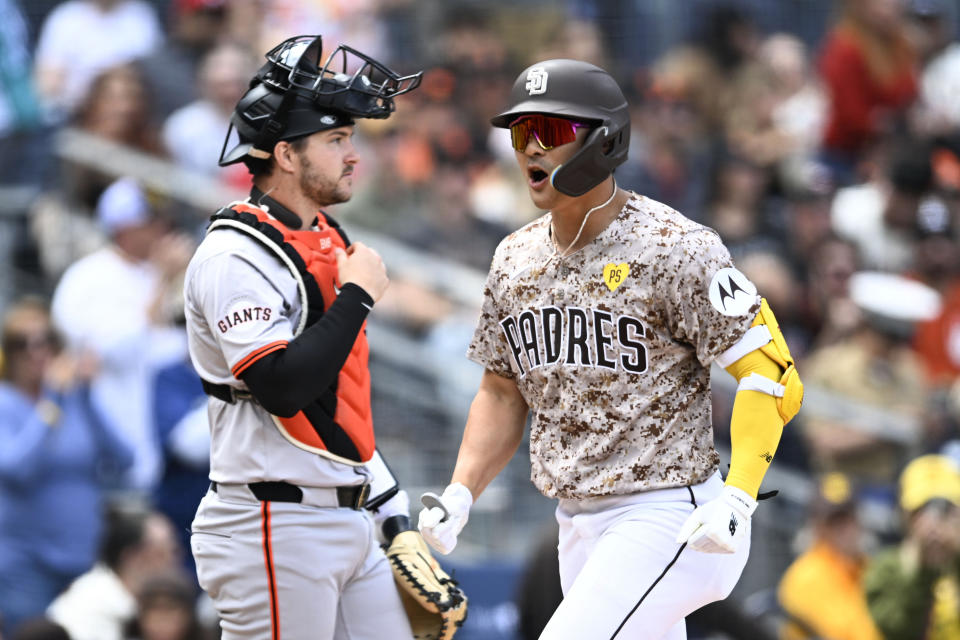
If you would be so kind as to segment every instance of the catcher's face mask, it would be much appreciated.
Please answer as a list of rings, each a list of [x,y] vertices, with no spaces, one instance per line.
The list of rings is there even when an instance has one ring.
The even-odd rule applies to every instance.
[[[339,45],[325,60],[321,60],[322,38],[318,35],[293,37],[283,42],[266,54],[267,61],[251,81],[250,88],[235,108],[218,164],[225,166],[239,161],[246,155],[267,159],[278,141],[292,139],[334,127],[352,124],[354,118],[387,118],[395,109],[393,98],[418,88],[423,72],[402,76],[376,60],[346,45]],[[240,142],[227,152],[227,143],[234,127],[239,134]]]
[[[296,93],[307,98],[320,110],[341,111],[358,118],[387,118],[395,109],[393,98],[419,87],[423,72],[402,76],[376,60],[346,45],[340,45],[321,63],[322,37],[318,36],[299,36],[286,40],[266,54],[267,62],[258,72],[255,80],[283,93]]]

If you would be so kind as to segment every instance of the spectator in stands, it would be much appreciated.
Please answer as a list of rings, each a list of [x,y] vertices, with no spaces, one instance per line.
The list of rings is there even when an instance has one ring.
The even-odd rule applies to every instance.
[[[785,33],[776,33],[763,40],[757,55],[758,62],[768,73],[767,78],[773,89],[773,100],[771,118],[774,129],[784,139],[791,154],[808,156],[818,149],[825,125],[827,105],[824,90],[814,72],[806,46],[798,37]]]
[[[183,271],[192,251],[192,242],[181,234],[169,232],[164,222],[158,218],[145,193],[135,181],[126,178],[117,181],[106,190],[98,203],[98,220],[110,239],[109,245],[72,264],[55,289],[52,307],[53,322],[65,337],[68,345],[91,349],[101,361],[101,369],[93,384],[94,394],[109,417],[124,428],[124,433],[133,446],[136,462],[128,479],[132,488],[148,492],[153,488],[161,473],[161,458],[151,415],[150,385],[156,368],[184,357],[186,345],[183,329],[172,326],[170,313],[183,313],[176,307],[179,296],[174,295],[181,287]]]
[[[839,184],[856,182],[855,169],[860,156],[879,136],[892,130],[897,120],[913,102],[917,94],[916,55],[908,38],[902,18],[900,0],[843,0],[838,20],[827,35],[820,59],[820,69],[827,91],[829,103],[825,136],[823,142],[823,159],[831,168]]]
[[[69,0],[58,5],[47,17],[40,32],[36,53],[35,68],[37,88],[48,109],[59,119],[69,116],[81,103],[95,77],[106,69],[130,62],[154,49],[163,38],[160,24],[152,7],[143,0]]]
[[[146,82],[139,68],[134,63],[109,67],[96,75],[78,108],[74,121],[80,129],[114,142],[119,143],[140,151],[157,155],[162,151]]]
[[[223,177],[226,170],[219,167],[217,162],[223,145],[223,131],[227,130],[234,107],[247,88],[249,79],[256,67],[254,60],[248,50],[233,44],[225,44],[212,49],[201,61],[196,84],[200,88],[201,98],[173,112],[163,125],[162,136],[168,154],[182,167],[196,173]],[[246,188],[249,184],[246,170],[241,166]]]
[[[803,432],[814,458],[812,464],[816,469],[841,471],[868,488],[882,493],[911,447],[922,446],[926,437],[928,392],[919,360],[909,345],[915,323],[935,317],[940,307],[939,294],[924,285],[896,275],[865,272],[853,275],[850,281],[850,298],[861,312],[862,320],[848,339],[817,349],[809,355],[804,365],[805,384],[842,397],[843,407],[831,414],[806,412]],[[882,411],[886,418],[898,426],[888,426],[887,431],[873,418],[865,417],[869,409]],[[815,407],[823,413],[828,409],[824,403]],[[853,420],[859,419],[860,425],[850,423],[851,415]]]
[[[943,297],[943,307],[939,317],[918,327],[914,345],[924,361],[929,379],[935,387],[945,387],[960,379],[960,243],[958,233],[960,221],[960,161],[954,148],[945,145],[935,151],[934,164],[938,195],[927,199],[921,208],[921,234],[916,246],[916,259],[917,275],[940,292]]]
[[[0,611],[8,630],[27,618],[41,614],[55,596],[93,564],[100,532],[103,493],[111,468],[117,476],[132,463],[132,453],[115,426],[109,422],[91,399],[89,384],[97,368],[89,355],[61,351],[45,305],[34,299],[23,299],[13,304],[4,316],[2,328],[3,375],[0,384]]]
[[[208,637],[198,620],[195,609],[196,590],[193,584],[181,573],[166,573],[153,576],[146,580],[137,594],[137,616],[127,627],[124,638],[128,640],[204,640]]]
[[[696,59],[687,57],[670,60],[654,71],[654,76],[643,89],[644,96],[631,101],[631,146],[629,158],[617,171],[618,180],[626,184],[637,185],[636,191],[685,213],[689,217],[702,223],[709,187],[709,174],[712,161],[711,142],[703,132],[706,125],[699,120],[690,101],[692,91],[688,85],[695,75]]]
[[[826,86],[829,103],[826,129],[823,142],[823,159],[834,173],[834,177],[840,185],[857,181],[856,166],[861,154],[882,135],[892,131],[917,96],[916,56],[902,20],[900,0],[843,0],[838,20],[827,35],[820,59],[820,72]]]
[[[744,251],[754,248],[770,248],[773,238],[765,227],[766,218],[762,210],[763,197],[769,177],[767,172],[748,159],[729,154],[718,161],[705,224],[718,232],[736,260]]]
[[[918,328],[915,344],[919,355],[923,358],[928,378],[934,386],[947,385],[960,381],[960,281],[954,280],[944,296],[944,303],[941,313],[933,320],[921,324]]]
[[[27,26],[16,0],[0,0],[0,147],[4,150],[0,157],[0,188],[7,190],[8,195],[4,198],[4,215],[0,216],[0,265],[5,265],[0,271],[0,307],[6,306],[17,294],[18,272],[8,266],[18,264],[26,238],[25,214],[35,194],[30,192],[47,184],[50,164],[50,148],[41,125],[41,115],[30,72],[30,58]],[[17,190],[24,192],[20,197],[15,196]]]
[[[124,505],[117,504],[108,512],[107,525],[101,547],[100,560],[92,569],[75,580],[66,591],[56,598],[47,610],[48,617],[63,626],[74,640],[123,640],[125,626],[133,620],[137,611],[136,596],[152,578],[177,570],[180,565],[182,550],[178,545],[171,524],[165,517],[138,504]]]
[[[954,461],[944,455],[924,455],[910,462],[900,475],[900,501],[906,528],[904,540],[898,545],[884,550],[870,562],[864,581],[871,614],[886,640],[945,640],[960,637],[960,470]]]
[[[209,488],[209,459],[210,437],[207,410],[207,397],[202,388],[201,380],[186,357],[161,368],[156,373],[151,391],[153,419],[163,459],[163,473],[153,494],[153,505],[172,521],[182,546],[189,547],[191,524],[200,501]],[[185,565],[193,575],[195,567],[192,554],[184,554]]]
[[[909,14],[918,51],[922,64],[917,128],[927,135],[948,134],[960,128],[960,102],[956,98],[960,93],[960,42],[954,41],[955,24],[945,0],[908,0]]]
[[[778,588],[778,599],[783,610],[792,623],[783,635],[784,640],[798,640],[804,638],[828,638],[832,640],[882,640],[871,618],[863,591],[862,578],[867,559],[864,546],[865,532],[859,520],[853,489],[848,478],[836,472],[821,477],[809,507],[807,534],[811,536],[810,546],[793,562],[783,575]]]
[[[611,64],[605,49],[606,39],[605,35],[598,24],[592,21],[580,19],[568,16],[552,36],[549,42],[533,56],[537,59],[550,59],[565,58],[579,60],[593,64],[602,68],[609,68]]]
[[[960,247],[954,237],[945,229],[939,232],[927,234],[918,245],[918,261],[921,265],[918,274],[942,293],[944,305],[941,312],[934,320],[919,325],[914,345],[925,362],[928,377],[932,384],[939,386],[947,385],[960,378]]]
[[[233,8],[238,3],[225,0],[173,0],[169,6],[167,39],[138,61],[150,88],[155,112],[159,118],[166,119],[173,112],[198,98],[195,82],[198,68],[202,59],[211,49],[229,38],[228,26]]]
[[[24,156],[31,153],[32,134],[42,123],[40,107],[30,72],[30,57],[27,27],[20,9],[14,0],[0,0],[0,139],[5,149],[17,149],[14,153],[6,152],[0,159],[0,182],[35,182],[39,164],[44,162],[34,150],[29,157],[33,162],[24,164]]]
[[[825,236],[811,254],[807,269],[805,304],[808,328],[814,336],[813,348],[823,348],[847,339],[861,323],[862,314],[850,298],[849,284],[851,276],[860,269],[860,262],[855,245],[831,232]]]
[[[65,629],[60,625],[44,618],[39,618],[28,621],[19,626],[10,638],[10,640],[72,640]]]
[[[805,48],[801,40],[786,34],[775,34],[763,42],[754,58],[744,65],[727,88],[722,112],[725,144],[735,153],[764,168],[774,168],[783,162],[798,156],[809,156],[813,151],[821,136],[826,107],[825,99],[819,85],[812,80]]]
[[[710,137],[719,137],[723,130],[728,105],[735,96],[736,79],[755,60],[760,41],[757,27],[752,15],[743,10],[742,3],[722,1],[713,3],[701,14],[696,36],[693,42],[667,51],[654,65],[652,73],[655,82],[661,90],[673,95],[683,95],[695,118],[695,127]]]
[[[832,226],[838,234],[856,244],[865,268],[903,273],[911,267],[915,252],[916,235],[920,227],[918,217],[921,204],[930,194],[934,185],[930,145],[922,141],[908,138],[891,141],[888,157],[881,177],[863,184],[842,188],[836,194],[831,210]]]
[[[784,196],[783,216],[786,238],[785,249],[794,269],[801,274],[807,271],[813,263],[815,254],[826,238],[832,235],[830,213],[835,190],[828,169],[821,164],[811,160],[799,160],[785,165],[779,176],[779,184]]]
[[[68,161],[62,164],[58,192],[46,195],[37,202],[31,212],[31,230],[37,245],[45,275],[55,280],[75,261],[100,248],[106,241],[103,231],[93,219],[98,200],[114,178],[80,163]],[[96,77],[73,122],[79,130],[145,153],[156,154],[161,152],[157,125],[153,121],[144,81],[136,66],[125,65],[106,70]]]

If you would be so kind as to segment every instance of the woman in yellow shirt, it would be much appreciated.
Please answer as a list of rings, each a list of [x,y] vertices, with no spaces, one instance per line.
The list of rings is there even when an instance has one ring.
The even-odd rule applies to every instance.
[[[863,532],[857,516],[849,481],[840,474],[832,473],[823,478],[812,503],[810,516],[813,538],[811,546],[791,564],[782,578],[778,590],[778,597],[782,608],[792,621],[782,633],[785,640],[814,637],[832,640],[883,640],[872,620],[862,586],[862,578],[866,560],[862,547]]]

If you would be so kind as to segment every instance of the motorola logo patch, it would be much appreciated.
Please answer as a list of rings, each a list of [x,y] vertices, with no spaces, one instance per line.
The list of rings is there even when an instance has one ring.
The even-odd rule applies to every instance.
[[[720,270],[714,275],[709,287],[709,298],[713,307],[723,314],[729,316],[738,316],[743,315],[749,311],[756,301],[757,291],[755,285],[743,274],[735,268],[729,267]]]

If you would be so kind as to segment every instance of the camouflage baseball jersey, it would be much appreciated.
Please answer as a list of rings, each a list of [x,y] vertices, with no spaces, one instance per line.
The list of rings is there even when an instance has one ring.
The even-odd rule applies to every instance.
[[[633,193],[618,217],[587,246],[560,260],[551,239],[550,213],[509,235],[496,250],[486,284],[484,306],[467,356],[495,373],[514,380],[533,414],[530,438],[531,480],[547,497],[576,498],[629,493],[694,484],[707,480],[720,461],[713,445],[710,388],[710,363],[742,337],[760,308],[756,289],[734,266],[718,235],[660,203]]]

